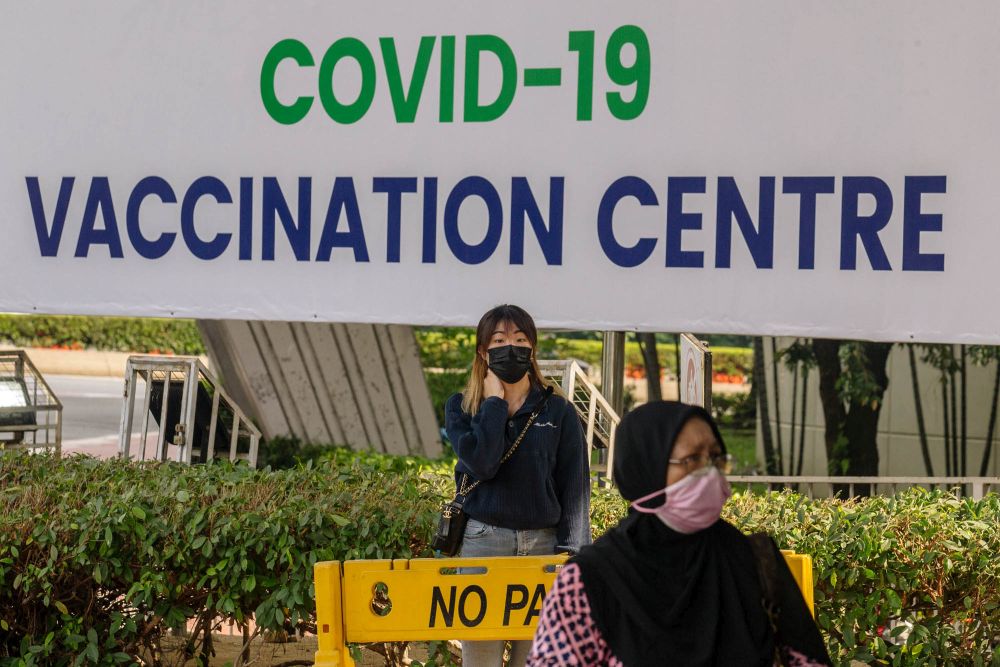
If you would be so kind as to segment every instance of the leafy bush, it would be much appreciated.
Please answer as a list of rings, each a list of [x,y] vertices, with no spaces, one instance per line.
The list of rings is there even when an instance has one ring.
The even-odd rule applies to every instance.
[[[263,439],[259,442],[257,465],[262,468],[269,467],[273,470],[281,470],[293,468],[299,465],[321,458],[328,447],[302,443],[299,438],[292,436],[279,436],[268,439]]]
[[[713,372],[729,375],[749,375],[752,369],[752,348],[742,348],[712,347]],[[553,356],[557,358],[577,358],[599,368],[601,362],[602,340],[571,339],[555,338],[552,345]],[[661,369],[676,376],[676,346],[672,343],[658,343],[657,354]],[[638,343],[633,340],[627,340],[625,348],[625,364],[627,368],[636,369],[644,368],[644,363]]]
[[[754,429],[756,425],[756,412],[755,397],[749,392],[736,392],[730,393],[714,392],[712,396],[712,415],[720,426],[739,429]]]
[[[270,439],[262,443],[258,455],[258,467],[268,466],[273,470],[283,470],[297,467],[301,465],[327,463],[337,468],[349,468],[354,465],[360,465],[380,472],[401,474],[416,472],[430,472],[447,476],[451,475],[455,460],[454,454],[438,459],[432,459],[420,456],[394,456],[371,451],[356,451],[343,446],[316,444],[304,444],[296,437],[280,437]]]
[[[252,614],[261,629],[310,628],[315,624],[311,566],[319,560],[426,556],[439,504],[452,488],[450,464],[335,449],[326,451],[320,464],[279,471],[255,471],[227,464],[187,467],[171,464],[134,464],[77,457],[56,460],[46,456],[2,456],[0,466],[0,665],[115,664],[149,656],[165,630],[189,619],[218,616],[241,623]],[[837,664],[849,666],[851,659],[877,665],[1000,664],[1000,497],[992,495],[979,503],[917,488],[894,497],[853,501],[811,500],[790,492],[762,495],[737,493],[726,506],[725,516],[746,531],[769,530],[781,547],[813,555],[817,617]],[[627,506],[615,492],[594,492],[591,517],[596,536],[622,518]]]
[[[152,655],[163,632],[189,619],[221,617],[241,623],[253,615],[258,628],[276,630],[315,623],[311,567],[319,560],[424,556],[446,479],[439,475],[422,476],[416,463],[386,460],[381,464],[326,465],[278,472],[256,471],[227,464],[187,467],[174,464],[130,464],[116,460],[4,455],[0,463],[0,664],[114,664]]]
[[[195,321],[184,319],[134,318],[59,316],[0,315],[0,341],[23,347],[62,347],[72,349],[88,348],[111,351],[197,355],[205,354],[205,349]]]
[[[431,398],[432,403],[439,426],[443,428],[445,424],[445,409],[447,401],[453,394],[464,391],[469,375],[469,370],[452,371],[448,370],[436,371],[425,369],[424,375]]]
[[[851,501],[807,498],[789,491],[764,495],[736,492],[724,509],[724,516],[747,533],[766,531],[773,536],[780,547],[813,556],[816,616],[835,663],[847,667],[854,661],[877,665],[1000,665],[1000,511],[1000,496],[993,494],[980,502],[958,498],[951,493],[913,488],[895,497],[876,497]],[[615,493],[603,491],[595,493],[591,509],[596,533],[623,516],[627,505]]]
[[[1000,664],[1000,504],[1000,496],[991,495],[978,503],[943,491],[931,492],[916,487],[895,497],[875,497],[859,501],[809,500],[792,493],[776,495],[767,503],[752,495],[737,496],[728,506],[729,515],[747,532],[769,529],[782,547],[813,555],[817,619],[834,653],[870,664],[914,665],[929,664]]]
[[[450,327],[416,327],[414,331],[420,351],[423,368],[450,369],[470,369],[475,352],[475,330],[470,328]]]
[[[442,427],[445,423],[445,405],[450,396],[463,390],[468,378],[475,352],[475,329],[452,327],[419,327],[414,330],[420,352],[425,378],[438,424]]]

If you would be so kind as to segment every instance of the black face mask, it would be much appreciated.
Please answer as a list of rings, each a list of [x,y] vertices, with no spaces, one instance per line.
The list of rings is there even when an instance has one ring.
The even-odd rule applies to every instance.
[[[500,347],[488,349],[489,361],[489,368],[496,374],[499,379],[508,384],[514,384],[521,380],[531,367],[532,348],[523,346],[508,345]]]

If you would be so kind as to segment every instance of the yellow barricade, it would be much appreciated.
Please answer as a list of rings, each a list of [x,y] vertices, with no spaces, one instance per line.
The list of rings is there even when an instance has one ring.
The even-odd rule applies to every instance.
[[[354,667],[345,644],[398,641],[449,640],[532,639],[545,596],[566,556],[523,557],[336,561],[317,563],[314,568],[319,648],[314,662],[319,667]],[[782,552],[812,612],[813,606],[812,566],[810,556]]]
[[[815,617],[813,577],[811,556],[803,554],[797,554],[788,550],[781,551],[792,574],[801,591],[805,601],[811,614]]]

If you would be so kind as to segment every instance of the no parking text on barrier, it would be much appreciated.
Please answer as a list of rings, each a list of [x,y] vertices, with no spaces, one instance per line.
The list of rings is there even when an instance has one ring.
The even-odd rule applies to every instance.
[[[533,639],[546,592],[551,586],[558,570],[566,560],[565,556],[533,556],[527,557],[334,561],[317,563],[314,569],[319,649],[314,660],[317,667],[354,667],[346,644],[400,641]],[[808,607],[814,610],[811,556],[782,552],[802,592]]]

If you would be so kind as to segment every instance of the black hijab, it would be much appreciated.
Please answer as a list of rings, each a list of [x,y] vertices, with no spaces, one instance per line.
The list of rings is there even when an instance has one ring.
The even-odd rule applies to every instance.
[[[773,664],[775,640],[763,608],[756,563],[747,538],[735,527],[721,519],[707,529],[686,535],[672,530],[655,516],[629,510],[629,515],[591,546],[585,548],[571,561],[578,564],[595,623],[614,654],[628,667],[651,665],[717,666],[760,666]],[[703,408],[672,402],[654,402],[635,409],[623,419],[616,433],[613,479],[624,498],[631,501],[665,487],[667,463],[674,443],[686,421],[697,416],[709,424],[724,449],[725,445],[713,420]]]

